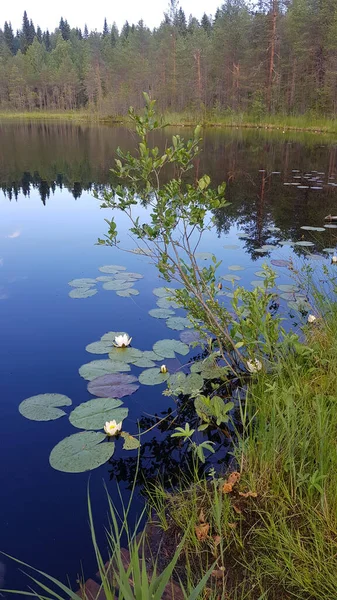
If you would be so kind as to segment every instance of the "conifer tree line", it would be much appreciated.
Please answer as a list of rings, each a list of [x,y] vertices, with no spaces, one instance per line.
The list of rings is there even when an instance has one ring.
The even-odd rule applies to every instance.
[[[213,18],[205,13],[199,22],[193,15],[188,18],[175,0],[171,0],[170,8],[157,28],[151,30],[140,20],[136,25],[125,22],[121,30],[107,17],[102,25],[102,31],[74,28],[63,17],[54,31],[42,30],[24,12],[21,30],[14,32],[10,22],[6,21],[0,32],[0,110],[70,110],[83,108],[103,116],[125,114],[130,104],[138,109],[143,105],[142,91],[148,91],[156,99],[160,110],[169,112],[202,111],[217,113],[244,112],[257,116],[267,113],[305,114],[337,116],[337,0],[259,0],[253,4],[248,0],[225,0]]]

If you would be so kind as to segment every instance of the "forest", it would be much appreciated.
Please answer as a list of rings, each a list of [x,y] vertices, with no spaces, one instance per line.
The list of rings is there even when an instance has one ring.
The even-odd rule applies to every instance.
[[[247,113],[258,118],[265,113],[335,117],[337,112],[337,2],[333,0],[260,0],[254,5],[247,0],[226,0],[213,17],[205,13],[199,22],[193,15],[187,16],[175,0],[171,0],[169,9],[158,28],[150,30],[142,20],[133,25],[126,22],[120,31],[109,14],[102,24],[102,31],[90,31],[86,25],[83,31],[62,18],[54,31],[44,31],[24,13],[21,29],[15,32],[8,20],[0,31],[0,111],[69,111],[80,109],[103,116],[125,115],[130,104],[139,109],[143,101],[142,91],[149,91],[156,100],[160,110],[167,113],[182,112],[216,114]]]

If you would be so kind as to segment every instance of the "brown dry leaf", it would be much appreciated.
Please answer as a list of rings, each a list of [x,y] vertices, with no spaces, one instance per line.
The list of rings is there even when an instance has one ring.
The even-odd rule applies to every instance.
[[[231,493],[233,490],[233,485],[231,483],[227,483],[227,482],[223,484],[222,491],[225,494]]]
[[[199,522],[201,523],[205,523],[205,517],[203,509],[201,509],[199,516]]]
[[[224,576],[225,568],[223,567],[218,568],[220,569],[216,569],[212,571],[211,575],[216,578],[222,578]]]
[[[214,535],[213,537],[214,545],[217,546],[220,544],[221,540],[221,536],[217,535]]]
[[[249,491],[245,493],[243,492],[239,492],[239,496],[246,498],[250,497],[255,498],[258,496],[257,492],[255,492]]]
[[[233,522],[235,523],[228,523],[228,527],[231,529],[235,529],[237,527],[237,523]]]
[[[239,472],[232,472],[229,476],[227,480],[227,482],[233,486],[237,483],[239,482],[241,476]]]
[[[242,513],[241,509],[237,506],[238,505],[233,504],[233,508],[236,513],[241,515]]]
[[[209,523],[203,523],[199,525],[196,525],[195,528],[195,532],[198,540],[201,541],[205,540],[207,538],[209,531],[210,527]]]

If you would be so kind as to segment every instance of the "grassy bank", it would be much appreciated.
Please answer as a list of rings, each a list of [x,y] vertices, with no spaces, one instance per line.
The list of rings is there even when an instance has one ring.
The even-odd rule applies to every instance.
[[[164,113],[163,120],[173,126],[193,126],[200,123],[208,127],[259,128],[286,131],[304,131],[320,133],[337,133],[337,119],[322,117],[314,117],[310,115],[295,116],[281,115],[267,115],[259,117],[244,113],[196,113],[190,112],[176,113]],[[14,112],[8,111],[0,112],[0,120],[30,120],[35,121],[44,120],[58,120],[95,122],[111,124],[116,123],[128,123],[128,118],[124,115],[108,116],[82,110],[75,110],[66,112],[45,111],[21,112]]]
[[[337,305],[330,305],[327,318],[320,317],[306,330],[306,342],[298,346],[297,352],[290,353],[284,347],[284,353],[272,374],[258,373],[248,389],[245,405],[242,409],[243,432],[235,445],[235,474],[220,479],[196,480],[193,486],[170,494],[159,488],[151,491],[150,498],[168,540],[188,530],[189,535],[185,545],[185,563],[188,567],[191,580],[197,580],[216,559],[211,586],[219,598],[257,600],[284,600],[290,598],[320,600],[336,599],[337,581],[337,349]]]

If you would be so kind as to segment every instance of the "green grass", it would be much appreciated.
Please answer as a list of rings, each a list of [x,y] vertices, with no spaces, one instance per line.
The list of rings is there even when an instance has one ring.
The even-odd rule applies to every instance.
[[[150,490],[149,500],[159,516],[163,529],[169,538],[176,532],[190,530],[185,545],[186,564],[196,581],[216,556],[224,571],[222,586],[224,598],[283,600],[294,598],[305,600],[333,600],[337,595],[337,304],[325,304],[323,314],[311,327],[307,326],[306,342],[294,353],[285,348],[272,374],[261,373],[249,388],[241,416],[244,427],[234,450],[241,478],[230,493],[223,493],[224,478],[209,481],[196,479],[194,483],[169,493],[159,486]],[[210,527],[206,540],[197,540],[197,529],[200,524],[200,515]],[[239,493],[252,492],[258,496],[246,498]]]

